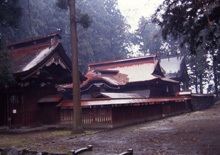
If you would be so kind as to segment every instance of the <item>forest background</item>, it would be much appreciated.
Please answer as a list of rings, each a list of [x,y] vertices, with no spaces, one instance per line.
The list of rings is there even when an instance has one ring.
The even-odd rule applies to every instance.
[[[174,29],[172,29],[175,25],[180,26],[185,24],[184,20],[179,18],[196,7],[191,5],[192,0],[185,0],[180,3],[185,5],[178,5],[179,0],[175,0],[175,7],[167,5],[172,2],[169,0],[160,7],[152,18],[141,17],[138,24],[138,28],[134,31],[130,31],[130,26],[122,14],[119,9],[117,0],[82,0],[76,1],[77,13],[80,14],[88,14],[92,21],[92,23],[90,27],[86,29],[80,26],[77,27],[78,39],[80,71],[86,73],[88,63],[100,62],[105,61],[119,59],[136,56],[140,56],[158,53],[162,57],[182,55],[186,57],[186,62],[190,79],[190,87],[194,92],[201,93],[215,93],[218,95],[220,77],[219,60],[218,62],[219,52],[218,35],[216,40],[212,39],[210,40],[218,43],[214,49],[202,48],[202,46],[198,46],[197,51],[193,51],[190,42],[183,42],[183,38],[187,32],[178,32]],[[41,35],[53,33],[62,28],[62,39],[61,41],[68,55],[71,56],[70,43],[69,11],[63,10],[56,6],[56,0],[40,0],[36,1],[32,0],[17,0],[17,6],[21,8],[22,15],[16,27],[6,26],[0,26],[0,39],[2,44],[13,42]],[[165,16],[170,7],[178,9],[179,11]],[[163,26],[164,21],[158,19],[165,19],[174,25]],[[211,26],[218,30],[219,18]],[[207,12],[202,12],[205,15],[211,14],[214,7],[207,7],[210,8]],[[219,0],[210,0],[210,3],[215,1],[218,7],[219,5]],[[199,20],[202,16],[194,16],[195,20]],[[7,1],[1,0],[0,6],[2,5]],[[161,10],[163,10],[164,16],[159,14]],[[205,29],[202,34],[207,36]],[[174,13],[178,17],[174,20]],[[204,7],[204,4],[201,4],[200,9]],[[179,20],[183,22],[174,23]],[[170,32],[165,30],[170,28]],[[193,35],[189,37],[193,39]]]

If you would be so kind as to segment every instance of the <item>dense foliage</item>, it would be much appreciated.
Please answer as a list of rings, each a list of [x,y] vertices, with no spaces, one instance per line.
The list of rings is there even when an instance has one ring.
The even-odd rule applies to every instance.
[[[11,33],[7,33],[8,27],[13,28],[13,29],[17,28],[21,17],[22,11],[21,7],[17,6],[19,5],[18,2],[20,1],[16,0],[0,0],[0,44],[1,46],[5,43],[8,38],[6,37]]]
[[[184,46],[188,48],[194,56],[189,56],[190,60],[190,73],[194,73],[191,80],[196,82],[191,82],[196,85],[196,89],[199,80],[200,92],[202,92],[202,88],[206,81],[214,80],[215,86],[215,91],[218,96],[219,75],[219,71],[220,55],[219,49],[220,45],[220,26],[219,28],[220,20],[220,0],[207,0],[203,1],[199,0],[166,0],[157,10],[153,17],[153,22],[154,22],[161,26],[162,35],[165,40],[169,35],[180,41],[180,47]],[[210,74],[210,69],[214,70]]]
[[[135,32],[133,40],[133,43],[138,46],[139,46],[139,52],[143,53],[144,54],[151,54],[160,53],[160,56],[164,57],[163,56],[180,54],[180,52],[178,44],[178,40],[174,40],[173,38],[169,36],[167,39],[168,40],[164,40],[160,32],[161,32],[161,27],[156,24],[151,22],[150,19],[142,17],[139,21],[138,28]]]
[[[117,0],[90,0],[86,2],[86,6],[84,3],[79,3],[78,6],[80,8],[84,8],[84,10],[89,13],[92,18],[93,23],[86,31],[82,28],[78,26],[79,50],[79,55],[82,64],[85,64],[87,62],[97,62],[118,59],[127,57],[128,52],[129,54],[128,48],[130,45],[130,34],[128,31],[128,26],[125,22],[124,18],[117,7]]]
[[[6,49],[3,46],[7,39],[6,35],[8,34],[6,30],[9,27],[13,28],[17,28],[22,13],[22,9],[16,4],[18,4],[18,0],[0,0],[0,88],[5,87],[13,83],[14,82],[13,73],[10,61],[10,56]]]
[[[205,90],[205,85],[207,86],[212,79],[213,78],[212,75],[211,71],[212,71],[210,62],[211,61],[206,58],[208,58],[210,59],[210,55],[207,55],[205,51],[200,51],[200,53],[198,54],[192,55],[188,55],[186,60],[188,65],[189,75],[190,81],[189,85],[194,87],[190,88],[193,89],[195,89],[195,92],[198,93],[203,93],[204,88]]]
[[[7,50],[3,48],[0,48],[0,88],[4,88],[14,83],[14,79],[13,74],[12,66],[10,62],[11,62],[10,60],[10,56]]]
[[[194,53],[199,52],[202,47],[208,50],[212,50],[218,49],[219,39],[219,32],[220,6],[220,0],[208,0],[204,1],[198,0],[166,0],[157,10],[152,20],[157,23],[161,26],[162,30],[162,36],[166,39],[167,35],[171,35],[176,38],[181,39],[181,45],[187,44],[190,48],[191,52]]]
[[[17,6],[18,2],[18,0],[0,0],[0,25],[1,29],[3,27],[8,27],[8,26],[12,27],[16,27],[18,24],[18,22],[20,18],[22,12],[21,8]]]

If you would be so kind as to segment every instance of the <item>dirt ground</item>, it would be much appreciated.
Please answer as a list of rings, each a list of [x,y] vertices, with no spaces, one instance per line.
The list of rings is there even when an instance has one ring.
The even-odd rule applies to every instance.
[[[70,131],[45,131],[22,134],[0,134],[0,148],[14,146],[18,148],[24,148],[29,150],[33,150],[53,152],[62,152],[64,153],[74,149],[75,150],[89,145],[93,145],[93,151],[83,154],[90,155],[107,155],[118,154],[123,152],[132,147],[135,155],[142,155],[153,154],[157,155],[162,154],[192,154],[215,155],[220,154],[220,104],[216,104],[215,106],[205,110],[188,113],[182,115],[166,118],[159,120],[140,124],[127,127],[104,131],[86,131],[86,133],[82,135],[70,135]]]

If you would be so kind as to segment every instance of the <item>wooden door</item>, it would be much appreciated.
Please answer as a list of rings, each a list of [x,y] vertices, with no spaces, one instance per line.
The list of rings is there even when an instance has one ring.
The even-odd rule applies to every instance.
[[[22,97],[21,93],[13,93],[15,94],[10,94],[9,97],[9,115],[10,125],[13,127],[18,127],[26,125],[24,123],[24,112],[23,108]]]

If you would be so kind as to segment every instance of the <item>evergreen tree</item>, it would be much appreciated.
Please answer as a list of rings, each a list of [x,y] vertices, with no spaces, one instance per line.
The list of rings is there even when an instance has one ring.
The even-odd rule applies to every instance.
[[[150,22],[147,18],[141,17],[139,21],[138,28],[135,32],[135,37],[133,40],[134,44],[138,46],[139,46],[139,51],[143,53],[144,55],[149,54],[162,53],[161,48],[163,43],[163,39],[160,34],[160,29],[157,25]]]
[[[193,0],[166,0],[157,10],[153,17],[153,21],[161,26],[162,32],[162,36],[166,39],[170,35],[176,39],[180,39],[180,46],[187,46],[193,55],[194,54],[207,56],[208,53],[212,54],[213,60],[213,77],[215,85],[215,91],[218,96],[218,84],[219,78],[218,74],[219,70],[218,64],[220,63],[219,55],[220,39],[219,34],[220,26],[219,28],[220,16],[220,4],[219,0],[209,0],[205,1]],[[203,51],[206,51],[206,54],[204,55]],[[205,61],[200,61],[200,64]]]
[[[198,52],[200,46],[204,46],[208,50],[213,50],[213,48],[217,49],[218,47],[219,33],[219,29],[218,24],[220,16],[220,2],[217,0],[198,1],[190,0],[166,0],[157,10],[153,17],[153,21],[157,23],[161,26],[162,32],[162,36],[166,39],[169,34],[176,38],[181,40],[181,45],[187,44],[190,48],[192,54]],[[203,44],[208,41],[211,41],[207,44]]]
[[[134,44],[139,46],[139,51],[143,53],[144,54],[151,54],[160,53],[160,56],[173,55],[180,54],[180,50],[178,44],[178,40],[174,40],[170,35],[165,41],[161,35],[161,30],[160,26],[154,23],[152,23],[150,19],[142,17],[139,21],[138,28],[135,32],[135,34],[133,40],[132,40]]]
[[[69,17],[70,25],[70,29],[71,43],[72,63],[72,73],[73,93],[73,123],[72,134],[74,134],[83,133],[82,116],[81,103],[80,86],[80,82],[78,56],[78,46],[77,27],[76,29],[77,23],[80,23],[84,28],[89,26],[90,25],[85,23],[89,23],[89,18],[90,17],[86,16],[86,20],[83,16],[84,19],[82,24],[81,21],[81,20],[77,18],[75,4],[75,0],[68,0],[62,1],[64,0],[58,0],[56,5],[62,9],[67,9],[68,5],[69,6],[70,18]]]
[[[13,71],[12,68],[11,61],[10,57],[11,58],[8,51],[6,50],[8,49],[6,49],[2,47],[1,49],[0,47],[0,89],[3,88],[7,87],[12,84],[14,83]]]
[[[2,45],[6,43],[7,39],[7,37],[6,37],[8,33],[7,32],[7,28],[10,27],[14,29],[17,28],[22,13],[22,9],[18,6],[18,0],[0,0],[0,33],[0,45]]]
[[[87,66],[87,63],[99,62],[104,61],[117,59],[126,58],[129,53],[128,47],[131,46],[130,37],[131,36],[128,30],[129,26],[127,25],[125,20],[117,6],[118,5],[116,0],[87,0],[85,6],[85,2],[80,1],[77,6],[83,10],[87,12],[92,19],[92,25],[88,29],[83,31],[80,27],[78,28],[79,44],[79,55],[80,61],[82,65],[82,71],[84,72],[88,69],[84,67]]]
[[[17,5],[18,1],[19,0],[10,0],[4,1],[6,0],[0,0],[0,43],[0,88],[2,88],[6,87],[12,83],[14,82],[14,80],[12,68],[10,61],[10,56],[7,50],[4,46],[4,45],[7,41],[7,27],[10,27],[14,29],[17,28],[18,24],[19,21],[22,13],[22,9]]]
[[[191,55],[187,56],[187,61],[189,72],[190,83],[189,85],[193,88],[194,86],[196,93],[200,93],[203,94],[204,88],[205,85],[209,83],[209,81],[213,78],[211,77],[210,76],[210,70],[211,66],[210,66],[208,61],[207,58],[208,57],[205,51],[199,53],[201,54]]]

